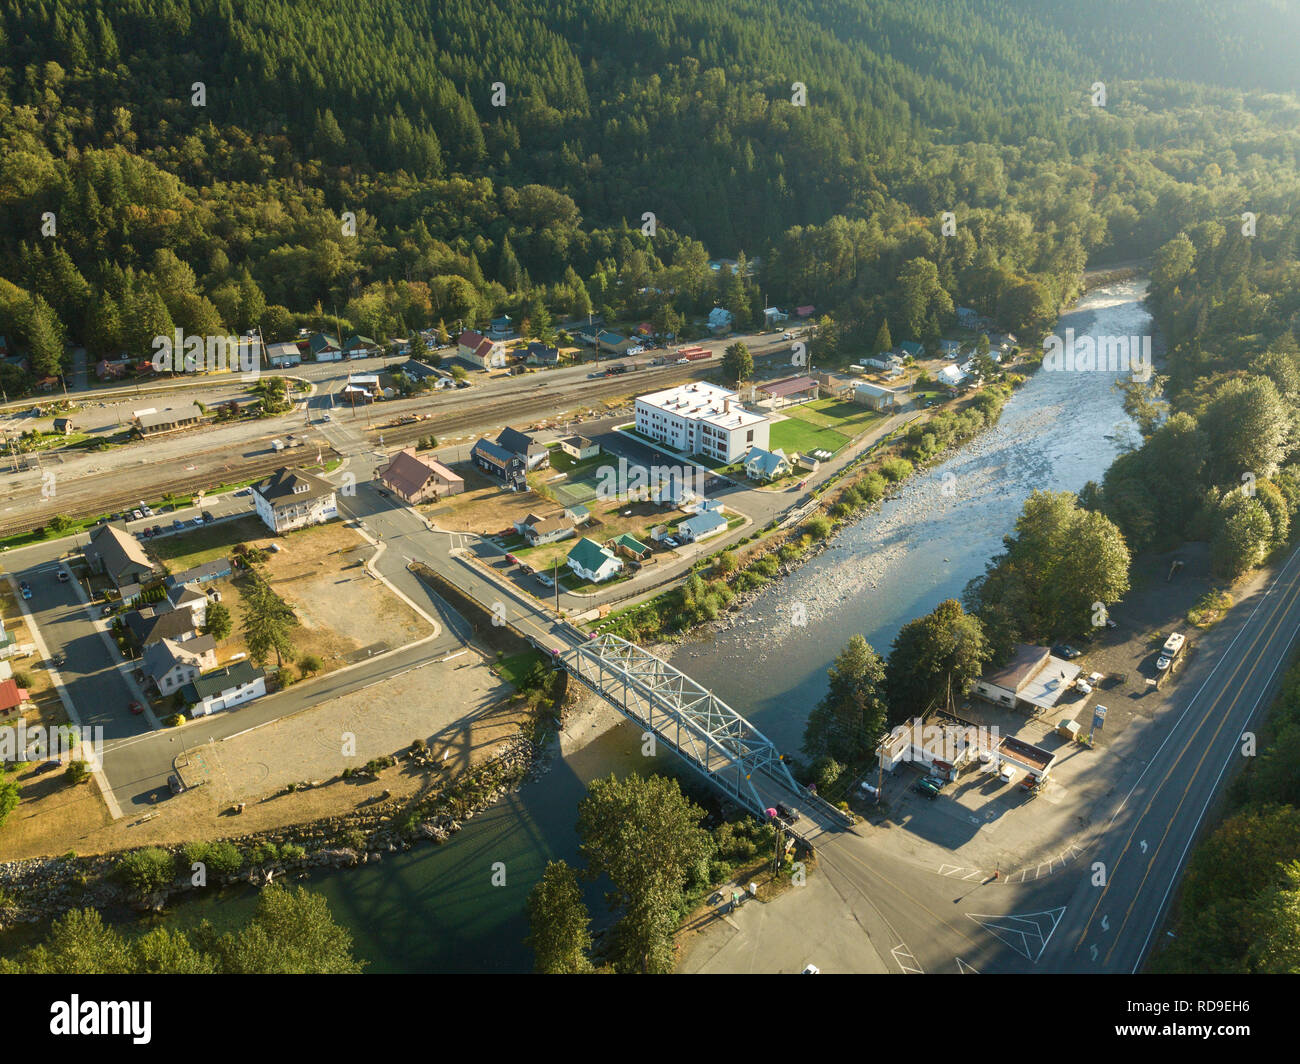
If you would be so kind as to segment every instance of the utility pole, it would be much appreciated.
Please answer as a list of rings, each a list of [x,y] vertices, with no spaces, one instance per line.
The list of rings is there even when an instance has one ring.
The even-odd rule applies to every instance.
[[[558,577],[558,554],[553,561],[553,581],[555,593],[555,608],[558,617],[560,613],[560,608],[559,597],[560,593]]]

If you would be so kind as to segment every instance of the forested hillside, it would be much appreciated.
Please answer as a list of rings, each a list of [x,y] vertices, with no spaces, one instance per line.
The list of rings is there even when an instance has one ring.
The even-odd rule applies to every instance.
[[[0,19],[0,333],[31,354],[32,375],[57,372],[66,342],[86,345],[95,356],[147,352],[152,337],[176,327],[202,334],[260,325],[269,340],[333,317],[381,340],[433,322],[597,312],[673,325],[722,301],[749,325],[766,302],[814,304],[837,318],[826,347],[865,348],[887,318],[895,340],[937,335],[957,302],[972,305],[1029,334],[1048,325],[1089,259],[1144,256],[1191,224],[1255,209],[1266,231],[1295,199],[1300,118],[1287,42],[1295,39],[1298,17],[1259,1],[1229,23],[1208,0],[1073,5],[992,0],[855,0],[450,1],[433,6],[413,0],[127,0],[99,6],[59,2],[6,4]],[[710,257],[743,257],[760,265],[738,278],[708,268]],[[1106,83],[1106,106],[1091,106],[1093,82]],[[956,235],[941,236],[942,211],[955,213]],[[657,217],[654,237],[640,231],[646,211]],[[807,88],[806,107],[792,103],[796,81]],[[357,216],[355,236],[340,223],[348,210]]]

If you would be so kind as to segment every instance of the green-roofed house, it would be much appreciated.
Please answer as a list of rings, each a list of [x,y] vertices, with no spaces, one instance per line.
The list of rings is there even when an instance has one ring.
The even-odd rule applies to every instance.
[[[208,715],[215,712],[239,707],[266,694],[265,672],[244,660],[202,675],[180,688],[180,697],[188,707],[192,718]]]
[[[344,355],[349,359],[360,358],[367,358],[380,353],[380,345],[372,339],[355,333],[344,343],[343,348]]]
[[[638,540],[629,533],[624,533],[607,542],[607,546],[616,552],[637,561],[643,561],[652,554],[651,548]]]
[[[623,569],[623,563],[612,551],[587,537],[582,537],[567,556],[567,563],[570,569],[582,579],[597,583],[610,579]]]

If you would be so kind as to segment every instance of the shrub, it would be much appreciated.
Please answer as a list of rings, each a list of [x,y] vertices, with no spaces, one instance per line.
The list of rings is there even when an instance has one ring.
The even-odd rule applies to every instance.
[[[323,668],[323,663],[319,656],[312,654],[305,654],[297,661],[297,666],[302,677],[305,678],[319,671]]]
[[[80,783],[87,779],[90,773],[85,761],[75,758],[70,761],[64,774],[66,779],[72,784],[75,785]]]
[[[120,859],[114,869],[114,875],[125,885],[141,894],[148,894],[156,892],[173,881],[175,874],[173,857],[166,851],[156,847],[151,847],[129,853]]]
[[[165,724],[170,727],[177,727],[184,723],[184,715],[180,713],[175,713],[165,718]]]
[[[818,514],[807,521],[804,526],[805,531],[815,540],[821,540],[830,534],[832,527],[830,519],[824,515]]]
[[[912,462],[900,457],[891,457],[883,461],[880,466],[880,472],[888,481],[896,483],[907,477],[913,470]]]
[[[819,759],[812,768],[813,776],[819,791],[829,790],[842,775],[844,768],[838,761],[828,755]]]

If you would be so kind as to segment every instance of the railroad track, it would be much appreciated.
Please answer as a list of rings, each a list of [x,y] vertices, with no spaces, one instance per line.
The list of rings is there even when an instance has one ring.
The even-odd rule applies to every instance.
[[[556,416],[557,410],[573,410],[637,392],[656,390],[701,377],[703,368],[717,369],[719,359],[687,366],[669,365],[564,385],[539,387],[527,393],[467,402],[460,390],[444,401],[436,392],[426,406],[407,407],[402,413],[427,413],[430,418],[405,425],[367,428],[373,442],[382,433],[385,449],[398,445],[406,445],[430,434],[441,437],[499,424],[522,424]],[[305,448],[244,459],[230,459],[219,471],[178,478],[162,463],[154,487],[108,488],[91,493],[79,492],[75,501],[60,499],[59,512],[77,521],[136,506],[141,498],[153,498],[167,491],[179,496],[209,488],[216,483],[246,480],[266,475],[294,460]],[[45,525],[52,513],[34,513],[30,516],[0,521],[0,536],[20,535]],[[190,456],[195,465],[219,452],[214,450]],[[345,424],[352,421],[351,413],[338,414]],[[322,442],[332,456],[340,456],[337,449]]]
[[[65,515],[74,520],[82,520],[137,507],[142,497],[157,496],[157,491],[142,492],[138,487],[130,490],[107,490],[71,504],[61,503],[59,510],[26,519],[0,521],[0,536],[20,535],[44,526],[55,512]],[[308,447],[245,460],[238,466],[216,477],[212,473],[179,478],[168,474],[159,482],[162,488],[180,498],[211,487],[216,483],[250,479],[267,475],[293,460],[287,456],[308,452]],[[339,456],[332,448],[322,444],[322,454],[326,461]],[[311,455],[314,464],[314,451]]]

